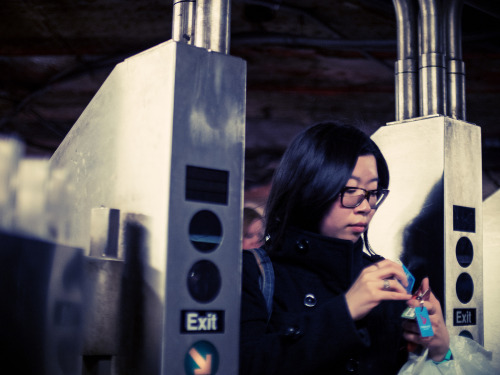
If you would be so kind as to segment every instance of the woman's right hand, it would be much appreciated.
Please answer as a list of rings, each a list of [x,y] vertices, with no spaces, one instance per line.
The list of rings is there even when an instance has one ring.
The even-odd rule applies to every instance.
[[[412,296],[407,293],[400,281],[406,286],[409,284],[401,265],[386,259],[365,268],[345,295],[346,300],[351,316],[355,320],[361,319],[366,315],[383,300],[409,300]]]

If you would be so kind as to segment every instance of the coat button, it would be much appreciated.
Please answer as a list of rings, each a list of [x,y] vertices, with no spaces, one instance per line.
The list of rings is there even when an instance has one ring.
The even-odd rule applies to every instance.
[[[347,372],[352,373],[357,373],[358,371],[358,366],[359,362],[356,360],[352,358],[348,360],[346,364],[346,368]]]
[[[291,327],[287,327],[285,332],[285,336],[292,337],[296,337],[302,334],[301,330],[297,327],[289,326]]]
[[[313,307],[316,305],[317,301],[316,297],[312,294],[307,294],[304,299],[304,305],[308,307]]]
[[[303,239],[296,241],[296,250],[301,253],[306,253],[309,249],[309,241],[304,239]]]

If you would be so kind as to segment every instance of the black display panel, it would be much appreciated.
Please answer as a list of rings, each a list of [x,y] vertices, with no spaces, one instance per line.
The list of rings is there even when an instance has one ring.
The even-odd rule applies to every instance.
[[[229,172],[224,170],[220,170],[191,166],[187,165],[186,168],[186,187],[185,196],[186,200],[191,201],[228,205],[228,192]]]
[[[453,205],[453,230],[456,231],[468,232],[475,233],[476,229],[475,220],[475,208]]]

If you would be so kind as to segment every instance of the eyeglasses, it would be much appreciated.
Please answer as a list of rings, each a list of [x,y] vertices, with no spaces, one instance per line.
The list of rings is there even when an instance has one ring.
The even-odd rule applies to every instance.
[[[348,187],[344,187],[341,191],[340,195],[341,199],[341,203],[343,207],[348,208],[353,208],[357,207],[366,199],[370,205],[371,209],[375,209],[379,207],[388,195],[389,191],[388,189],[367,190],[360,188]]]

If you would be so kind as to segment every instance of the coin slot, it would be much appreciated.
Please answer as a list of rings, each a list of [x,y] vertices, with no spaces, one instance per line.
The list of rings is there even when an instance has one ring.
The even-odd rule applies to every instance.
[[[187,279],[187,284],[189,292],[192,298],[198,302],[203,303],[208,303],[214,300],[220,292],[221,284],[221,278],[219,270],[215,264],[207,260],[201,260],[194,264],[189,271]]]
[[[469,238],[465,237],[461,237],[458,241],[456,247],[456,256],[457,260],[461,267],[467,268],[472,262],[473,260],[473,245]]]
[[[215,250],[221,242],[222,238],[222,225],[218,217],[212,212],[208,210],[203,210],[196,213],[191,220],[189,227],[189,237],[191,242],[196,249],[202,252],[207,253]]]
[[[471,277],[468,273],[462,273],[458,278],[456,284],[456,293],[458,298],[463,304],[467,304],[471,299],[473,295],[474,290],[474,286],[473,281]]]

